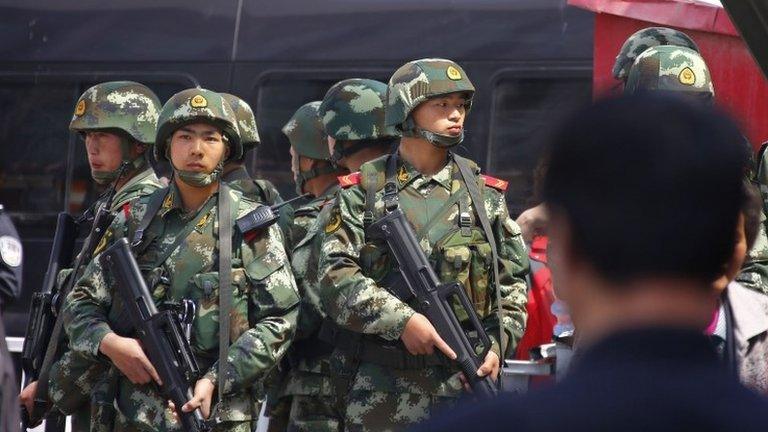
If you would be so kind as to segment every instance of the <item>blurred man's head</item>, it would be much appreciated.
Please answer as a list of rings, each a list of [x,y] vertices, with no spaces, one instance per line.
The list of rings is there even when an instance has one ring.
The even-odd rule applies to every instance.
[[[542,192],[550,210],[551,256],[554,280],[560,294],[569,305],[576,326],[602,313],[615,314],[606,321],[625,319],[624,325],[631,325],[634,314],[638,325],[649,325],[657,316],[659,324],[706,325],[714,299],[712,283],[723,274],[733,257],[737,222],[746,196],[742,187],[744,151],[742,136],[732,122],[709,108],[662,96],[644,95],[600,102],[572,116],[556,130],[551,143],[549,165]]]

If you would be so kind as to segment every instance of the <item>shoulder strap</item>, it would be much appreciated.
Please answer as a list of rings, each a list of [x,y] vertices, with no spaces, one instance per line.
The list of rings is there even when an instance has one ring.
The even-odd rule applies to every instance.
[[[502,365],[506,354],[506,348],[504,340],[504,334],[502,306],[499,280],[498,255],[496,242],[485,207],[478,185],[478,179],[470,170],[468,163],[464,158],[454,155],[454,159],[467,186],[470,196],[472,202],[483,230],[488,240],[493,256],[493,265],[494,287],[496,294],[498,321],[499,319],[499,340],[501,357],[500,361]]]
[[[218,388],[219,400],[223,400],[224,394],[224,383],[226,378],[227,356],[230,343],[230,315],[232,307],[231,270],[232,239],[233,231],[233,219],[231,209],[231,198],[229,194],[229,188],[226,183],[220,182],[218,199],[219,203],[218,215],[219,225],[219,267],[219,342]]]
[[[133,236],[131,244],[133,250],[137,250],[139,246],[144,240],[144,233],[151,223],[154,217],[160,209],[166,197],[170,190],[170,186],[163,191],[152,195],[148,203],[146,211],[137,228]]]

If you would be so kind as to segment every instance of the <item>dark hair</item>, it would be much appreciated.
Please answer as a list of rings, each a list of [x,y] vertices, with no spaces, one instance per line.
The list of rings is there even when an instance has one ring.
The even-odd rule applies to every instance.
[[[751,182],[746,180],[742,183],[745,191],[745,201],[742,207],[742,212],[744,216],[744,232],[748,250],[752,249],[757,238],[760,226],[762,222],[763,206],[762,197],[757,186]]]
[[[601,101],[573,115],[556,129],[550,142],[548,167],[543,187],[544,198],[553,213],[566,219],[572,236],[572,253],[590,263],[604,278],[617,282],[646,277],[678,277],[709,282],[717,276],[732,255],[737,219],[745,199],[743,186],[743,137],[733,122],[710,107],[667,96],[645,94]]]

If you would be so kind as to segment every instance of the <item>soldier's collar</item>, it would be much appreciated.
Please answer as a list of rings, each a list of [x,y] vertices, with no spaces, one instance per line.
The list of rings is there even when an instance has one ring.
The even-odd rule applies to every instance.
[[[397,157],[397,167],[394,176],[399,189],[402,189],[406,187],[411,183],[418,178],[422,177],[422,174],[409,163],[401,157]]]
[[[451,188],[453,167],[453,163],[450,159],[444,167],[432,176],[427,176],[421,173],[405,160],[398,158],[398,167],[395,175],[399,188],[402,189],[414,182],[419,183],[415,186],[418,187],[422,184],[431,181],[435,181],[450,192]]]
[[[158,216],[164,217],[170,212],[175,209],[183,212],[183,208],[180,196],[176,185],[173,180],[171,180],[168,191],[162,203],[158,212]]]

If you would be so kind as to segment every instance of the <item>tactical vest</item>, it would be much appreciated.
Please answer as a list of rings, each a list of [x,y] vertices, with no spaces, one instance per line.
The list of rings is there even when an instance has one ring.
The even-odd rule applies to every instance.
[[[492,305],[490,280],[498,280],[497,257],[495,242],[486,213],[483,201],[473,197],[467,182],[472,181],[479,191],[483,186],[477,173],[477,167],[473,162],[451,153],[449,163],[454,163],[452,184],[460,186],[443,205],[429,222],[415,231],[418,240],[423,244],[427,239],[431,229],[458,207],[458,214],[455,225],[433,243],[429,259],[439,278],[444,281],[456,281],[462,284],[478,315],[484,317],[490,314]],[[356,352],[360,360],[399,369],[420,369],[426,366],[453,366],[446,357],[438,354],[414,356],[408,353],[401,341],[391,342],[375,336],[359,334],[343,329],[326,318],[319,336],[344,352]],[[365,229],[392,207],[399,205],[397,153],[389,156],[383,173],[370,163],[361,167],[361,186],[366,194],[363,220]],[[419,312],[420,307],[404,296],[395,263],[390,258],[386,244],[370,240],[366,233],[366,242],[360,250],[360,264],[362,272]],[[456,306],[455,310],[460,321],[465,321],[467,317],[462,308]],[[383,191],[382,200],[376,201],[377,193]]]

